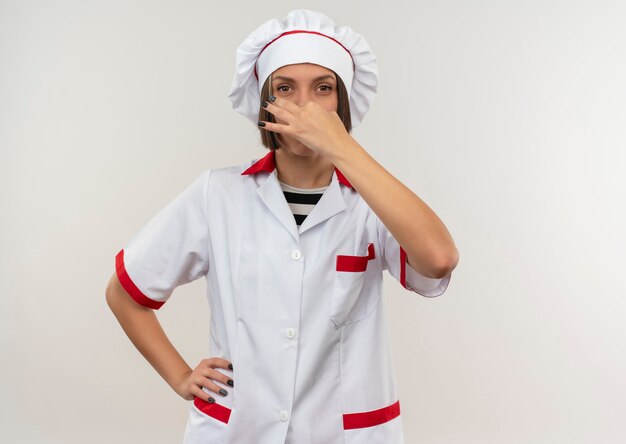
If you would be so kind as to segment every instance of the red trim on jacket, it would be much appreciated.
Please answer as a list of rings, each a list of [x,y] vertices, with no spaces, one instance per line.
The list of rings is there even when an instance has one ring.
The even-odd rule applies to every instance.
[[[349,272],[362,272],[366,270],[368,261],[375,258],[374,244],[369,242],[368,247],[368,254],[365,256],[343,255],[337,255],[336,260],[336,271]]]
[[[242,173],[242,175],[255,174],[262,171],[270,173],[274,171],[275,167],[275,154],[274,150],[270,150],[265,156],[258,160],[251,166]]]
[[[406,268],[407,254],[405,250],[401,247],[400,248],[400,281],[401,285],[405,288],[407,288],[406,283]]]
[[[365,412],[344,414],[343,417],[344,430],[370,427],[382,424],[392,420],[400,415],[400,406],[399,400],[389,406],[376,410]]]
[[[343,174],[339,169],[335,168],[335,169],[337,176],[339,182],[351,188],[353,188],[353,187],[349,181],[347,180]]]
[[[115,259],[116,261],[116,273],[121,284],[126,291],[138,304],[154,309],[159,309],[165,302],[156,301],[146,296],[134,283],[128,274],[124,262],[124,251],[123,249],[118,252]]]
[[[275,159],[275,150],[270,150],[265,156],[258,160],[251,166],[240,174],[244,175],[255,174],[262,171],[270,173],[273,172],[276,166]],[[335,168],[337,175],[338,181],[342,184],[351,188],[353,188],[350,182],[344,176],[339,169]]]
[[[219,404],[215,403],[210,403],[200,398],[196,397],[194,400],[195,407],[205,414],[227,424],[229,420],[231,412],[231,409]]]
[[[255,63],[254,70],[254,75],[258,82],[257,63],[259,58],[263,51],[271,44],[278,39],[284,36],[292,34],[304,33],[309,34],[313,34],[325,37],[332,40],[343,48],[350,56],[352,60],[353,66],[353,72],[355,69],[355,62],[353,57],[349,50],[341,43],[337,40],[325,34],[319,32],[306,30],[293,30],[284,32],[272,40],[263,47],[257,56]]]

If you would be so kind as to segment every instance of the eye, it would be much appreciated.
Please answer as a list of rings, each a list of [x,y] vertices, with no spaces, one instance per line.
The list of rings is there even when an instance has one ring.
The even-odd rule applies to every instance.
[[[328,85],[320,85],[319,88],[326,88],[321,90],[324,92],[328,92],[332,90],[332,86]]]
[[[276,88],[278,92],[279,91],[282,92],[287,92],[287,91],[290,86],[288,85],[281,85]],[[287,88],[287,89],[280,89],[282,88]]]

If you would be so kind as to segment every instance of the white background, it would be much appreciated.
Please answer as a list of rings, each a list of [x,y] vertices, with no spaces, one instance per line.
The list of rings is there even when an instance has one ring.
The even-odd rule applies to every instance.
[[[461,258],[446,294],[431,300],[406,291],[388,274],[385,287],[407,444],[626,443],[626,287],[623,276],[626,265],[626,176],[626,3],[622,1],[509,1],[319,2],[101,1],[0,1],[0,334],[0,441],[4,443],[180,443],[190,405],[175,394],[132,346],[105,303],[105,286],[114,270],[114,254],[154,215],[206,169],[239,164],[264,155],[256,126],[233,110],[227,96],[233,75],[235,48],[260,24],[300,6],[317,10],[363,34],[379,60],[379,94],[354,137],[390,172],[409,186],[441,217],[455,239]],[[208,354],[208,313],[203,279],[179,288],[158,314],[169,337],[192,366]]]

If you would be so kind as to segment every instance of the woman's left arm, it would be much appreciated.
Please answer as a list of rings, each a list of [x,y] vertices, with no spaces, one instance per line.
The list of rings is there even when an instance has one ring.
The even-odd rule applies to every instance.
[[[359,193],[406,252],[409,264],[417,271],[427,277],[439,279],[448,275],[457,266],[459,254],[451,235],[439,217],[414,193],[379,164],[346,130],[337,113],[327,111],[314,101],[301,106],[282,98],[273,98],[272,103],[264,104],[268,111],[286,121],[288,125],[269,122],[263,122],[267,130],[291,135],[313,150],[329,158]]]
[[[326,154],[332,162],[344,175],[379,218],[406,252],[408,262],[416,271],[430,278],[442,278],[451,273],[458,263],[459,253],[449,232],[438,216],[412,191],[380,165],[352,136],[348,137],[339,142],[333,151]]]

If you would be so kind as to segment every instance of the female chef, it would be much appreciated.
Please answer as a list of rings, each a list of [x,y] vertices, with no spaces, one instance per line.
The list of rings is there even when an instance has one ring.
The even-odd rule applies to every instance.
[[[349,132],[359,124],[374,98],[378,80],[375,58],[364,38],[347,27],[338,27],[325,15],[309,10],[293,10],[284,20],[269,20],[248,36],[237,51],[236,72],[229,95],[235,109],[259,126],[268,155],[233,167],[208,169],[154,217],[116,254],[116,269],[107,288],[107,302],[132,342],[176,393],[192,402],[184,442],[188,444],[213,443],[266,444],[289,443],[402,444],[403,440],[400,408],[382,295],[382,271],[387,270],[404,288],[430,298],[445,292],[459,256],[452,238],[438,216],[416,195],[374,160]],[[154,314],[168,299],[176,287],[205,276],[211,316],[210,356],[192,369],[169,341]]]

